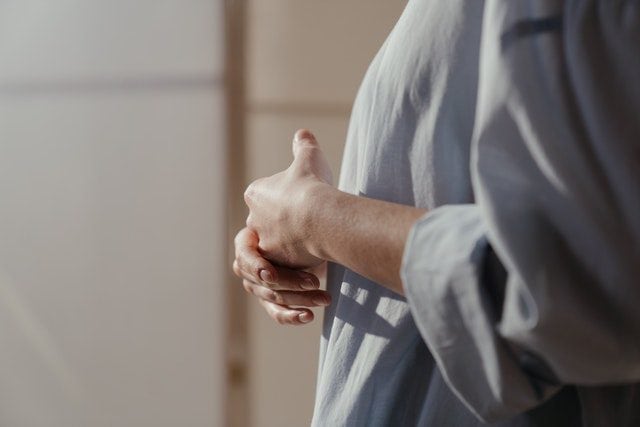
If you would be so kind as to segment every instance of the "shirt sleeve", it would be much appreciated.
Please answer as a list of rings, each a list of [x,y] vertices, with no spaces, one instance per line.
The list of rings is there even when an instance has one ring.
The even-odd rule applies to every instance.
[[[502,420],[540,404],[563,384],[594,385],[640,381],[640,189],[640,41],[640,2],[619,0],[527,1],[494,0],[485,3],[478,100],[472,157],[475,204],[443,206],[432,210],[414,225],[406,245],[401,274],[414,319],[450,387],[477,416],[486,421]]]

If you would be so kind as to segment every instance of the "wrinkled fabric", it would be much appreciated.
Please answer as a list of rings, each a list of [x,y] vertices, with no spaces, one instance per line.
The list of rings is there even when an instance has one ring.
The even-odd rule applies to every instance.
[[[473,426],[488,422],[503,426],[640,425],[640,332],[640,251],[640,122],[634,117],[640,109],[639,1],[411,0],[366,73],[353,108],[339,187],[349,193],[429,209],[413,228],[405,250],[402,272],[406,299],[341,266],[330,264],[327,285],[334,302],[325,311],[313,426],[383,426],[390,425]]]
[[[479,96],[471,163],[476,204],[440,207],[426,215],[414,228],[405,252],[403,271],[408,296],[420,329],[450,385],[471,410],[487,420],[502,419],[536,406],[565,383],[586,386],[632,383],[640,380],[640,144],[640,124],[636,118],[640,107],[640,1],[549,1],[523,2],[491,1],[485,11],[479,83]],[[578,389],[585,412],[593,405],[620,405],[615,400],[629,400],[607,423],[622,426],[627,416],[640,423],[640,400],[634,397],[635,386],[627,385],[628,393],[613,389],[611,403],[601,389]],[[488,244],[508,271],[501,310],[492,312],[482,274]]]

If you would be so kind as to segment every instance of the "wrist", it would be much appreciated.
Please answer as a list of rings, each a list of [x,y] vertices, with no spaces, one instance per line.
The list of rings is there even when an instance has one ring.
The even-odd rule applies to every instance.
[[[318,258],[329,261],[333,261],[330,256],[326,240],[332,234],[327,231],[331,226],[331,215],[335,215],[336,201],[342,192],[329,184],[319,182],[312,185],[305,192],[302,205],[302,221],[305,231],[305,235],[304,244],[307,251],[312,255]]]

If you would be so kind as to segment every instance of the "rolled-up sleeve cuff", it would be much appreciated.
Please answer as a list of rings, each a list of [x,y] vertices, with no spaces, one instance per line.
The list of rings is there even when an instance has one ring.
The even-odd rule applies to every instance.
[[[412,229],[405,247],[401,272],[405,293],[416,324],[447,382],[454,392],[478,418],[487,421],[496,421],[510,417],[539,403],[541,398],[518,366],[505,344],[495,332],[495,319],[491,299],[482,285],[484,264],[489,247],[480,210],[475,204],[443,206],[431,211],[419,220]]]

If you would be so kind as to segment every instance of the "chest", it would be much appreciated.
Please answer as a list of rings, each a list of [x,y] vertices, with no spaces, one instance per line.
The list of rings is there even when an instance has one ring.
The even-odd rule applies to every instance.
[[[472,198],[469,174],[469,156],[475,106],[478,53],[483,2],[416,0],[410,2],[394,29],[372,62],[365,76],[355,103],[347,141],[341,186],[346,190],[361,195],[411,205],[429,207],[456,201],[465,202]]]

